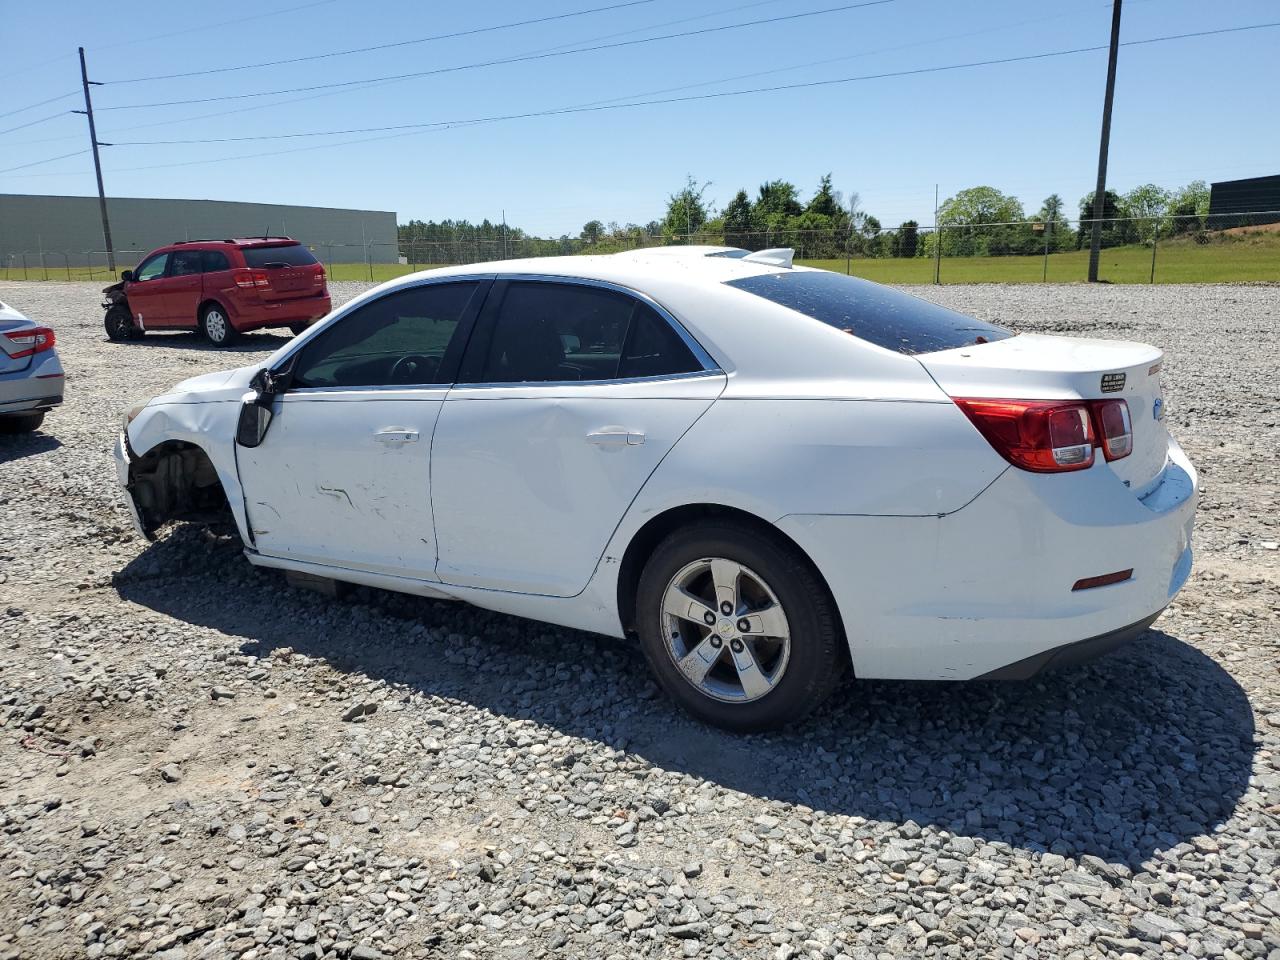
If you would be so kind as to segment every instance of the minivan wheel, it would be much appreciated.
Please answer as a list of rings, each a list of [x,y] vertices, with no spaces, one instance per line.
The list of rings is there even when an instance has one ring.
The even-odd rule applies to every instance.
[[[108,338],[112,341],[122,341],[139,338],[143,333],[134,323],[130,312],[123,307],[115,306],[108,310],[104,318],[104,325]]]
[[[800,552],[782,539],[735,523],[705,522],[673,533],[657,547],[642,572],[637,595],[638,628],[645,655],[663,689],[692,716],[738,733],[777,728],[798,719],[827,698],[844,670],[843,636],[832,599],[818,575]]]
[[[201,314],[200,321],[200,327],[206,339],[215,346],[225,346],[234,342],[237,337],[237,332],[231,323],[225,311],[220,305],[212,304],[205,307]]]
[[[309,323],[293,323],[288,326],[288,328],[293,335],[296,336],[300,335],[308,329],[311,324]]]

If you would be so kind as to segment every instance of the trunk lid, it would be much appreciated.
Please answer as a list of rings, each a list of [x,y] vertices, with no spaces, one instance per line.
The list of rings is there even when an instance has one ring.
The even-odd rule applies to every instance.
[[[1133,435],[1133,452],[1128,456],[1108,463],[1097,450],[1097,457],[1141,497],[1160,480],[1167,456],[1168,436],[1164,419],[1160,369],[1164,352],[1152,346],[1131,342],[1028,334],[915,357],[946,393],[953,397],[1032,400],[1124,399],[1128,403]]]

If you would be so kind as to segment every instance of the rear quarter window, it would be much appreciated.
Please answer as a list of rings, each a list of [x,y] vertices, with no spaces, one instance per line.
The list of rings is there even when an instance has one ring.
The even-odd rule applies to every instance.
[[[315,264],[317,260],[309,250],[300,244],[265,247],[246,247],[241,250],[247,266],[251,268],[263,268],[280,264],[288,266],[303,266]]]
[[[1011,331],[870,281],[821,270],[809,271],[802,270],[771,273],[727,281],[726,285],[753,294],[827,324],[880,347],[908,355],[927,353],[1011,337]]]

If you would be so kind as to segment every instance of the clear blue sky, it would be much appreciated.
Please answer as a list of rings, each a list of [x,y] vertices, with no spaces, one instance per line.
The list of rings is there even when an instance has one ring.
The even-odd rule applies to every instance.
[[[122,84],[113,81],[305,56],[605,6],[620,0],[552,0],[536,4],[486,0],[465,4],[284,0],[206,5],[140,1],[127,4],[7,3],[0,18],[0,114],[79,88],[75,46],[86,45],[95,91],[99,136],[103,141],[209,139],[448,121],[565,107],[618,98],[650,99],[855,76],[1098,45],[1107,43],[1111,4],[1102,0],[901,0],[779,23],[369,86],[199,104],[108,110],[133,104],[242,94],[429,70],[577,46],[610,43],[840,6],[849,0],[658,0],[559,21],[322,60],[197,77]],[[577,234],[585,220],[645,222],[662,217],[666,197],[690,175],[713,184],[705,195],[721,207],[739,190],[779,177],[795,182],[806,200],[824,172],[887,226],[908,218],[931,223],[935,182],[943,196],[982,183],[1016,194],[1031,214],[1051,191],[1062,194],[1070,211],[1093,184],[1106,63],[1104,52],[779,92],[453,127],[359,143],[242,159],[224,158],[356,139],[356,135],[279,141],[109,147],[102,152],[108,195],[227,199],[395,210],[401,219],[501,218],[539,235]],[[1121,191],[1148,181],[1166,185],[1280,173],[1280,132],[1273,99],[1280,86],[1280,28],[1121,48],[1108,185]],[[1125,0],[1122,41],[1280,20],[1276,0]],[[86,148],[85,118],[70,113],[0,136],[0,170]],[[94,194],[88,154],[0,174],[0,192]],[[0,130],[83,105],[73,97],[0,119]]]

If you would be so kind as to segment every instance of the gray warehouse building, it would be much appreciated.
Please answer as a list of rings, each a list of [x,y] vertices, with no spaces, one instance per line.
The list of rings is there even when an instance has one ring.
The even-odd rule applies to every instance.
[[[287,234],[313,248],[316,256],[327,262],[353,263],[368,260],[375,263],[397,262],[397,221],[395,212],[225,201],[135,198],[108,198],[107,205],[118,268],[133,267],[139,258],[152,249],[179,240]],[[19,266],[24,258],[29,266],[39,265],[42,252],[45,264],[52,270],[64,265],[105,267],[106,260],[98,198],[94,197],[0,194],[0,266]]]

